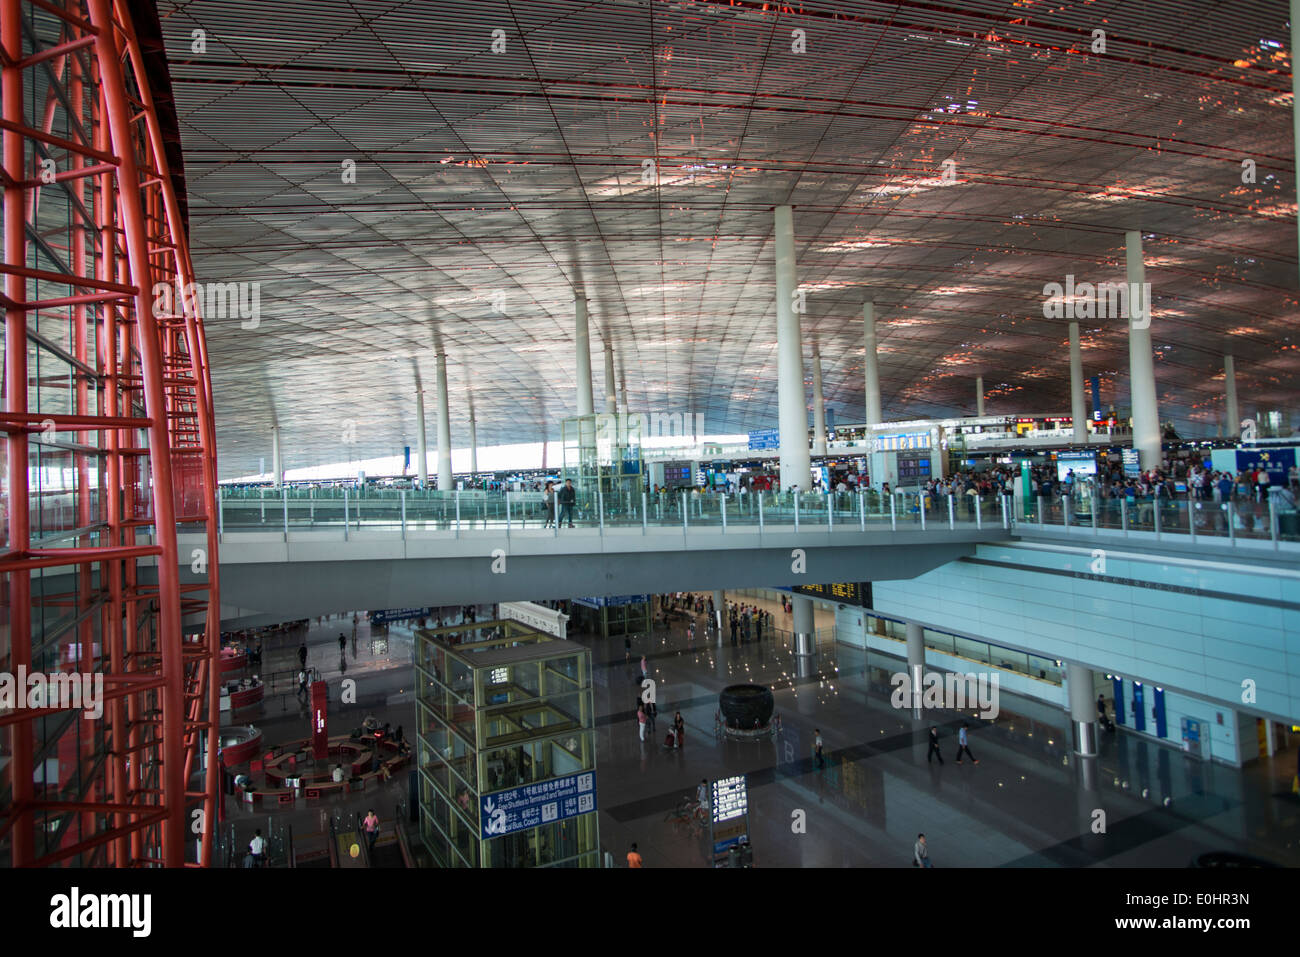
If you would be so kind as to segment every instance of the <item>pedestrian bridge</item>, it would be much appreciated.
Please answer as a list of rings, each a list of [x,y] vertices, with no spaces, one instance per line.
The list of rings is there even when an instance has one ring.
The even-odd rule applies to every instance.
[[[573,529],[548,527],[540,495],[406,492],[379,497],[223,495],[220,526],[222,621],[280,620],[338,611],[565,597],[910,578],[972,553],[978,543],[1009,540],[1009,518],[1004,507],[919,511],[915,494],[884,499],[872,494],[765,493],[743,496],[645,496],[581,504],[575,511]],[[181,536],[182,558],[204,545],[202,535]]]

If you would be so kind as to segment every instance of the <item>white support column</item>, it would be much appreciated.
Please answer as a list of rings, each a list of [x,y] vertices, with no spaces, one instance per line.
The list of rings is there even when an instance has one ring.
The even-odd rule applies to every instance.
[[[418,453],[417,468],[417,475],[420,489],[427,489],[428,485],[427,465],[428,461],[427,451],[427,432],[425,418],[424,393],[420,384],[417,380],[416,401],[417,425],[417,449]]]
[[[815,617],[812,599],[801,595],[793,595],[792,600],[792,626],[795,646],[793,650],[796,655],[803,656],[816,654]]]
[[[1223,435],[1226,439],[1240,435],[1240,422],[1241,422],[1235,378],[1235,361],[1232,355],[1224,355],[1225,426]]]
[[[1300,150],[1300,78],[1300,72],[1293,68],[1292,73],[1293,101],[1293,146]],[[1291,51],[1298,50],[1297,45],[1300,41],[1300,0],[1290,0]],[[1234,425],[1234,430],[1239,429],[1239,419]],[[1300,192],[1300,182],[1296,187]]]
[[[983,417],[985,414],[985,393],[983,376],[976,376],[976,413],[977,417]]]
[[[1085,756],[1095,756],[1097,752],[1097,728],[1096,723],[1097,713],[1093,696],[1094,682],[1093,672],[1089,669],[1073,662],[1067,662],[1067,681],[1070,715],[1072,720],[1074,751]]]
[[[612,344],[607,341],[604,345],[605,398],[605,412],[612,415],[617,413],[613,350]]]
[[[273,487],[278,489],[282,487],[284,473],[283,468],[280,435],[280,431],[278,426],[273,426],[272,431],[273,453]]]
[[[923,626],[916,622],[907,622],[905,628],[907,662],[908,674],[913,693],[913,717],[921,717],[920,703],[921,699],[920,693],[923,686],[926,663]]]
[[[449,394],[446,359],[445,354],[440,353],[436,356],[437,370],[437,430],[438,452],[438,489],[445,492],[453,489],[451,455],[451,442],[449,408]]]
[[[471,455],[471,471],[472,475],[477,475],[478,470],[477,465],[477,447],[476,420],[471,409],[471,414],[469,423],[470,431]]]
[[[864,360],[865,406],[866,422],[868,426],[878,424],[882,421],[880,384],[879,379],[874,302],[866,302],[863,307],[864,323]]]
[[[814,434],[812,454],[816,456],[825,456],[827,452],[827,438],[825,420],[825,411],[820,353],[818,346],[814,342],[812,359],[813,367],[813,402]]]
[[[1073,441],[1077,444],[1087,444],[1087,425],[1081,353],[1080,326],[1078,322],[1069,322],[1069,349],[1070,397],[1073,425]]]
[[[575,339],[577,398],[577,414],[581,416],[594,414],[587,302],[582,292],[575,295]]]
[[[803,382],[802,347],[799,314],[795,312],[793,297],[797,286],[794,253],[792,206],[784,205],[775,208],[775,269],[778,355],[778,397],[780,448],[780,482],[783,490],[797,484],[800,490],[806,490],[812,485],[808,439],[807,406]]]
[[[1140,292],[1145,281],[1141,231],[1126,231],[1126,256],[1129,310],[1130,380],[1130,400],[1133,423],[1133,448],[1139,452],[1140,467],[1144,470],[1159,469],[1162,463],[1160,430],[1151,335],[1152,305],[1148,298]],[[1138,302],[1145,303],[1140,311],[1137,306]]]
[[[472,389],[467,389],[467,395],[469,411],[470,444],[471,452],[471,477],[477,474],[478,470],[477,465],[477,449],[476,416]]]

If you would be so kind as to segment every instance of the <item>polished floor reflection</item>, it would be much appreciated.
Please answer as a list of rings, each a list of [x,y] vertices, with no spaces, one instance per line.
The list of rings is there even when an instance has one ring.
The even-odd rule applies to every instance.
[[[799,659],[769,639],[732,646],[728,635],[703,637],[702,618],[695,642],[688,641],[683,623],[636,642],[628,663],[621,640],[573,636],[593,646],[598,720],[598,779],[602,843],[621,863],[634,840],[648,867],[703,867],[710,861],[707,839],[664,820],[673,807],[703,779],[748,774],[754,864],[779,867],[910,866],[915,835],[925,832],[935,867],[1184,866],[1205,851],[1228,850],[1300,866],[1300,801],[1288,792],[1295,766],[1294,750],[1238,770],[1185,757],[1180,751],[1122,733],[1102,736],[1100,757],[1084,761],[1070,752],[1067,717],[1058,708],[1002,693],[1000,715],[993,723],[949,711],[927,712],[921,720],[890,706],[888,676],[901,669],[901,660],[842,646],[824,647],[813,661]],[[742,680],[772,685],[784,731],[776,738],[735,742],[715,733],[716,696],[723,686]],[[642,653],[656,682],[659,714],[657,730],[640,742],[636,714]],[[683,749],[667,751],[662,742],[674,712],[681,711],[687,727]],[[954,763],[962,718],[970,722],[970,746],[980,765]],[[931,723],[939,726],[944,764],[927,762],[925,736]],[[812,756],[815,729],[820,727],[829,761],[817,769]],[[791,627],[777,604],[734,597],[775,611],[777,628]],[[807,822],[803,834],[793,825],[802,816]]]

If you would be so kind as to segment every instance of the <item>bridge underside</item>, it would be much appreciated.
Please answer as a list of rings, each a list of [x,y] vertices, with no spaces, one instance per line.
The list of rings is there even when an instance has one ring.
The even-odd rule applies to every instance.
[[[287,544],[249,546],[251,553],[270,548],[281,553],[278,559],[249,553],[229,540],[223,547],[222,619],[224,627],[353,610],[478,603],[516,600],[735,588],[849,581],[877,581],[911,578],[973,553],[979,538],[948,537],[943,541],[905,541],[912,536],[900,532],[891,543],[825,536],[823,544],[814,545],[796,535],[766,535],[762,544],[740,542],[741,536],[728,536],[727,547],[695,547],[668,552],[642,539],[591,545],[587,552],[576,539],[443,541],[438,557],[348,558],[349,551],[401,548],[412,543],[333,543],[331,558],[284,560]],[[567,551],[558,554],[554,548],[563,541]]]

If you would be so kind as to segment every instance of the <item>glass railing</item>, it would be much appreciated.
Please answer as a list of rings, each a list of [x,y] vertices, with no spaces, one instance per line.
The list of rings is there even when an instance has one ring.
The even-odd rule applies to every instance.
[[[218,498],[221,532],[332,530],[348,535],[359,532],[445,532],[459,534],[478,530],[543,532],[558,536],[573,529],[596,529],[602,534],[638,534],[653,528],[706,529],[716,532],[765,529],[886,530],[1011,528],[1011,516],[998,497],[952,504],[917,490],[900,490],[888,496],[872,491],[831,493],[809,492],[702,493],[686,491],[659,493],[621,491],[578,495],[571,505],[549,506],[540,492],[433,491],[405,489],[222,489]]]
[[[1262,501],[1244,497],[1218,501],[1187,496],[1147,496],[1095,499],[1081,507],[1066,498],[1023,500],[1013,521],[1027,530],[1040,526],[1131,533],[1142,533],[1191,541],[1202,538],[1215,539],[1217,544],[1231,544],[1238,541],[1300,542],[1300,518],[1293,495],[1285,489],[1278,489]]]
[[[654,494],[644,492],[580,493],[569,507],[560,504],[558,517],[540,492],[433,491],[404,489],[264,489],[221,489],[219,514],[221,532],[334,530],[344,535],[372,532],[467,534],[474,531],[523,532],[560,536],[572,529],[611,535],[645,534],[651,529],[709,530],[716,533],[773,530],[1006,530],[1047,527],[1157,534],[1161,537],[1212,538],[1226,544],[1244,541],[1300,542],[1300,517],[1289,492],[1279,489],[1262,502],[1245,498],[1219,502],[1186,497],[1096,498],[1082,506],[1065,497],[1012,498],[1000,495],[945,495],[911,487],[885,496],[875,491],[833,493],[807,492],[699,493],[683,491]]]

